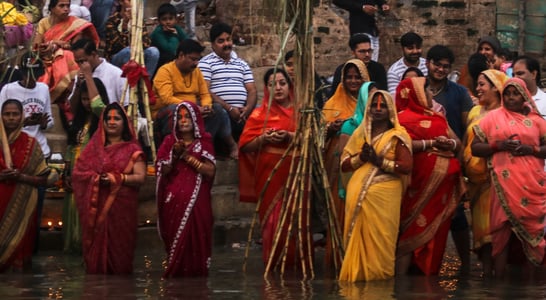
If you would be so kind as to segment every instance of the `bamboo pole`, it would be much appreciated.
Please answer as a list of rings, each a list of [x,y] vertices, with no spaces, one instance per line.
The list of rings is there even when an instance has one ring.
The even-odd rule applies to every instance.
[[[7,169],[12,169],[13,167],[13,163],[10,150],[8,137],[7,136],[4,125],[3,120],[0,120],[0,136],[2,145],[2,149],[5,163]]]

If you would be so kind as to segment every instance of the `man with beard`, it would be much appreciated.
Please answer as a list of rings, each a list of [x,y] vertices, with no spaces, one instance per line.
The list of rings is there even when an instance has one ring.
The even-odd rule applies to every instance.
[[[257,92],[253,77],[252,71],[247,63],[236,55],[232,50],[233,46],[232,37],[232,27],[224,23],[217,23],[210,28],[210,39],[213,52],[202,58],[199,63],[199,67],[209,88],[209,90],[214,102],[219,104],[227,113],[231,121],[227,129],[233,137],[228,143],[229,151],[229,158],[237,159],[237,146],[235,142],[239,138],[247,118],[255,107],[257,98]]]
[[[467,89],[463,86],[446,79],[449,73],[454,60],[454,54],[448,47],[441,45],[435,45],[428,50],[426,58],[426,65],[428,72],[429,90],[432,94],[434,100],[439,103],[445,108],[447,121],[450,127],[460,140],[463,140],[463,136],[466,128],[466,122],[468,113],[473,106],[473,103]],[[461,203],[456,210],[451,225],[451,234],[461,261],[461,273],[468,273],[470,266],[470,245],[469,226],[464,211],[464,207]]]
[[[546,93],[540,89],[541,75],[540,70],[540,66],[539,62],[535,59],[531,57],[527,56],[518,56],[514,61],[512,65],[514,76],[523,80],[526,84],[527,88],[532,96],[539,111],[543,117],[546,117]]]
[[[400,40],[403,53],[403,57],[391,65],[387,73],[388,87],[389,92],[394,95],[396,91],[396,88],[401,80],[403,75],[407,68],[412,67],[416,67],[420,69],[426,77],[428,71],[425,63],[425,59],[421,57],[422,53],[422,39],[416,32],[408,32],[403,35]]]
[[[197,66],[204,47],[194,40],[187,39],[180,42],[177,50],[176,59],[160,67],[154,79],[153,85],[155,93],[157,97],[156,103],[152,106],[152,112],[155,119],[154,126],[156,145],[160,145],[163,137],[171,133],[173,116],[177,105],[183,101],[189,101],[195,103],[199,106],[202,115],[205,119],[205,123],[206,131],[210,133],[213,137],[218,136],[222,138],[226,138],[226,132],[225,128],[229,126],[229,119],[220,105],[213,105],[211,96],[206,83],[201,72]]]
[[[349,40],[349,45],[354,57],[364,62],[368,71],[370,77],[370,81],[373,81],[378,89],[383,90],[387,90],[387,81],[386,72],[384,66],[376,61],[372,60],[372,54],[376,51],[371,46],[370,38],[366,34],[358,33],[351,36]],[[334,74],[330,97],[334,94],[341,80],[341,72],[344,64],[340,64],[336,69]]]

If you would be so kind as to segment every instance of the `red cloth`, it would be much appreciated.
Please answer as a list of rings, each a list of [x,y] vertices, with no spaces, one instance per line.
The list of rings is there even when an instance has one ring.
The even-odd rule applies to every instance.
[[[400,256],[413,253],[413,261],[425,275],[438,274],[441,264],[453,213],[460,199],[461,168],[458,160],[454,157],[445,157],[436,151],[415,152],[413,156],[415,166],[412,171],[411,182],[402,200],[399,242],[396,255]],[[405,108],[398,116],[401,125],[405,127],[411,138],[417,140],[424,139],[429,140],[441,136],[448,136],[448,124],[444,116],[433,112],[426,105],[426,100],[424,92],[424,78],[410,78],[402,81],[397,90],[397,106],[402,103]],[[400,99],[404,102],[399,102],[398,91],[406,90]]]
[[[2,201],[0,201],[0,232],[0,270],[4,270],[11,266],[22,267],[23,261],[31,258],[34,246],[37,230],[36,206],[37,204],[37,191],[36,187],[10,181],[0,181],[0,195],[2,195]],[[30,175],[38,175],[42,170],[37,169],[45,167],[45,162],[39,146],[35,139],[22,132],[20,132],[16,139],[10,144],[10,151],[13,164],[13,168],[19,169],[22,173]],[[6,169],[3,151],[0,150],[0,170]]]
[[[118,274],[124,274],[131,273],[135,247],[136,247],[138,195],[138,187],[132,187],[121,185],[121,174],[131,174],[134,163],[144,158],[141,148],[137,141],[131,123],[123,113],[125,128],[130,134],[131,140],[105,146],[106,138],[104,128],[104,115],[112,105],[123,109],[116,101],[106,107],[100,120],[98,128],[81,154],[75,165],[72,176],[72,182],[74,194],[77,203],[82,229],[83,253],[87,273]],[[110,187],[99,185],[99,178],[103,173],[107,173],[111,181]]]
[[[290,236],[286,265],[293,265],[300,260],[308,261],[307,257],[300,258],[296,250],[296,239],[300,237],[297,234],[301,233],[303,252],[307,254],[310,237],[310,232],[306,225],[308,220],[304,220],[307,215],[305,203],[299,213],[303,216],[301,226],[294,225],[290,234],[288,227],[290,221],[286,221],[285,226],[281,231],[276,249],[274,246],[275,235],[278,225],[281,221],[283,203],[287,202],[284,192],[289,174],[292,156],[288,154],[275,172],[273,176],[269,178],[276,165],[280,160],[289,143],[274,144],[268,145],[255,152],[250,153],[239,151],[239,178],[240,200],[246,202],[257,202],[259,195],[267,184],[259,209],[259,215],[262,228],[263,256],[264,265],[272,257],[273,269],[285,248],[285,240]],[[296,127],[293,107],[285,108],[279,105],[273,100],[269,106],[267,88],[262,106],[255,109],[247,120],[239,142],[240,148],[249,143],[269,129],[295,131]],[[287,220],[292,219],[292,215],[287,213]],[[278,262],[280,266],[284,262]]]
[[[158,151],[156,167],[158,171],[157,188],[157,196],[159,231],[167,252],[167,267],[163,277],[190,276],[207,276],[212,250],[212,234],[213,218],[211,204],[211,190],[214,178],[207,178],[200,174],[184,160],[174,159],[173,170],[165,176],[161,174],[163,165],[170,165],[173,161],[172,152],[173,146],[180,138],[175,124],[172,133],[165,138]],[[215,164],[214,151],[211,136],[205,130],[204,122],[196,105],[189,102],[183,102],[176,107],[176,112],[182,107],[186,107],[192,117],[194,128],[194,140],[187,148],[188,154],[201,161],[210,161]],[[175,112],[175,119],[174,124],[178,123]]]
[[[145,67],[140,65],[134,60],[131,60],[122,66],[122,77],[126,77],[128,83],[130,87],[135,87],[140,79],[143,79],[146,85],[147,90],[149,99],[149,105],[153,105],[157,102],[153,91],[152,86],[149,75]]]

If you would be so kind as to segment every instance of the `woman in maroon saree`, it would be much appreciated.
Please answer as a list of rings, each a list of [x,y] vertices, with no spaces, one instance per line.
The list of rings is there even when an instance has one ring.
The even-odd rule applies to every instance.
[[[460,165],[455,155],[461,147],[461,143],[449,127],[446,119],[442,114],[432,111],[432,97],[425,92],[426,79],[422,77],[404,79],[397,88],[396,96],[397,108],[406,107],[398,115],[400,124],[405,127],[412,140],[414,167],[412,171],[411,182],[402,200],[399,238],[397,248],[396,271],[399,275],[407,273],[410,265],[415,265],[424,275],[433,275],[439,272],[454,211],[464,190]]]
[[[16,269],[24,269],[29,268],[37,231],[36,226],[37,186],[46,184],[49,172],[39,144],[36,140],[22,131],[23,125],[23,106],[18,100],[6,100],[2,106],[2,121],[7,135],[12,162],[11,166],[8,165],[4,152],[0,150],[0,193],[1,197],[0,206],[0,272],[12,267]]]
[[[156,164],[158,172],[156,196],[158,208],[158,224],[160,235],[165,245],[168,257],[164,277],[189,276],[207,276],[210,263],[212,248],[212,234],[213,218],[211,204],[211,192],[215,171],[215,162],[213,145],[210,134],[205,131],[204,122],[199,109],[195,104],[188,102],[183,102],[176,107],[174,127],[171,134],[165,138],[159,149]]]
[[[72,185],[79,213],[82,230],[83,254],[87,273],[114,274],[124,274],[131,273],[137,234],[137,211],[138,203],[137,198],[139,187],[144,182],[146,171],[144,156],[123,108],[115,102],[105,107],[97,130],[80,156],[77,161],[72,174]]]

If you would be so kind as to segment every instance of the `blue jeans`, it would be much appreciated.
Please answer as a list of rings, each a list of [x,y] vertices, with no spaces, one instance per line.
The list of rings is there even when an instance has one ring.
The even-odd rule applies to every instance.
[[[145,66],[151,78],[154,76],[157,66],[160,54],[158,49],[155,47],[149,47],[144,50],[144,58]],[[111,57],[111,63],[121,68],[124,64],[128,62],[131,56],[130,47],[126,47],[115,54]]]
[[[92,6],[90,7],[90,11],[93,25],[94,25],[98,34],[101,39],[105,39],[105,24],[110,16],[114,0],[94,0]]]

